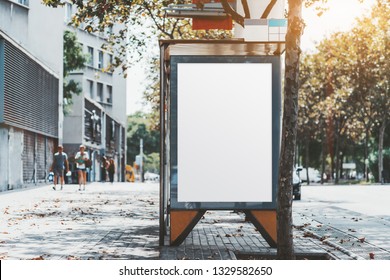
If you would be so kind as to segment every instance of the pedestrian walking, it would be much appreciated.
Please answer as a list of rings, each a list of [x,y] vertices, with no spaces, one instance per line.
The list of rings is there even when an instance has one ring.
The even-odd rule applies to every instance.
[[[109,179],[112,184],[114,180],[115,168],[115,164],[113,159],[110,159],[109,161],[109,165],[108,169]]]
[[[81,187],[83,184],[83,190],[85,190],[86,182],[86,174],[87,162],[89,161],[89,157],[87,152],[85,152],[85,147],[84,145],[80,145],[79,150],[75,155],[76,167],[78,171],[78,175],[79,191],[81,191]]]
[[[56,188],[58,177],[60,178],[61,190],[63,189],[64,181],[64,170],[66,174],[69,170],[69,166],[67,154],[63,152],[63,146],[59,145],[57,149],[57,152],[55,153],[53,158],[53,162],[49,171],[54,173],[54,184],[53,189],[56,190]]]
[[[107,178],[107,167],[109,163],[108,162],[107,158],[104,156],[102,157],[101,168],[101,180],[102,182],[106,182]]]

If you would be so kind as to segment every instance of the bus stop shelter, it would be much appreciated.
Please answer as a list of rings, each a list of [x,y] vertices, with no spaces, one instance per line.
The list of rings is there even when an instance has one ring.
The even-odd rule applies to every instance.
[[[161,139],[160,188],[160,245],[178,245],[182,243],[207,210],[235,210],[245,212],[246,216],[254,225],[272,247],[276,247],[276,205],[280,135],[281,109],[281,55],[284,51],[285,42],[248,42],[234,40],[160,40],[160,121]]]

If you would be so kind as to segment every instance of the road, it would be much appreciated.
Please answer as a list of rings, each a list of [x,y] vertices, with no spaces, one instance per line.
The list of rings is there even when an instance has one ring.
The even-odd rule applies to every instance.
[[[390,216],[390,185],[342,185],[338,186],[332,185],[326,186],[315,185],[311,186],[302,186],[302,201],[300,204],[305,207],[314,206],[325,206],[330,204],[341,208],[367,215],[382,216]]]
[[[293,201],[293,214],[294,224],[305,229],[322,239],[335,245],[340,246],[353,253],[360,254],[362,250],[368,253],[363,255],[365,259],[373,258],[378,259],[387,259],[390,251],[390,185],[342,185],[338,186],[330,185],[325,186],[315,185],[310,186],[302,186],[302,201]]]

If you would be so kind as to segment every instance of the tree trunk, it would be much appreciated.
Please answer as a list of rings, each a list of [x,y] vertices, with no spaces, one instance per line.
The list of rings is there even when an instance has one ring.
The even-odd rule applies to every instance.
[[[322,160],[321,169],[321,184],[324,184],[325,165],[326,157],[326,147],[325,134],[323,131],[322,136],[322,149],[321,156]]]
[[[339,125],[338,120],[336,121],[335,138],[335,176],[335,184],[338,184],[339,182],[339,173],[340,167],[339,169],[340,159],[339,149],[340,143],[339,138],[340,140]]]
[[[300,40],[304,25],[301,14],[302,6],[302,0],[289,0],[288,25],[288,29],[286,37],[285,77],[283,117],[283,122],[281,140],[281,148],[279,166],[279,182],[277,212],[277,258],[289,260],[295,259],[292,230],[292,176],[296,143],[297,129],[299,74]]]
[[[369,182],[368,169],[368,150],[369,134],[368,135],[369,131],[367,128],[366,131],[365,143],[364,152],[364,170],[365,174],[364,177],[366,178],[366,182]]]
[[[387,123],[386,118],[382,123],[379,130],[378,152],[378,164],[379,178],[379,182],[383,182],[382,180],[384,179],[382,175],[383,169],[383,147],[385,131]]]
[[[307,136],[307,138],[305,142],[306,142],[305,145],[305,161],[306,173],[307,185],[310,185],[309,167],[309,145],[310,139],[309,141],[309,136]]]

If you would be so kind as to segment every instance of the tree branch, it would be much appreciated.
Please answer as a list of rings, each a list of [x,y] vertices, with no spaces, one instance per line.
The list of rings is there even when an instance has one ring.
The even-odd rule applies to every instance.
[[[236,22],[242,26],[244,26],[244,17],[236,12],[230,5],[227,0],[221,0],[222,7],[224,8],[225,12],[231,16],[232,16],[232,19],[236,21]]]
[[[267,7],[264,11],[261,17],[263,19],[264,19],[268,18],[269,14],[274,6],[276,4],[277,0],[271,0]]]
[[[145,9],[146,9],[155,25],[157,28],[159,30],[164,34],[170,37],[172,37],[172,34],[168,33],[165,29],[165,21],[163,26],[158,23],[156,18],[154,14],[153,13],[152,9],[150,8],[148,3],[144,3],[143,5]]]
[[[241,4],[242,3],[245,15],[245,18],[250,18],[250,12],[247,0],[241,0]]]

